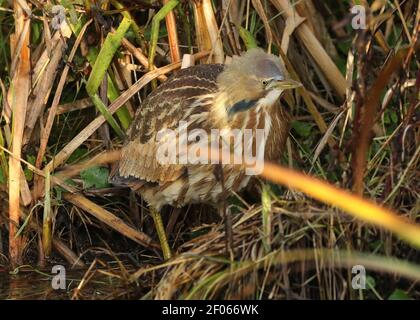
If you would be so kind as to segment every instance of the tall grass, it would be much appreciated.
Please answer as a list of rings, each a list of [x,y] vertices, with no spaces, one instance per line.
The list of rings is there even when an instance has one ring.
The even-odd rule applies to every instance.
[[[8,268],[26,265],[46,268],[58,261],[78,270],[65,298],[92,298],[89,285],[100,285],[106,297],[149,298],[362,299],[419,298],[419,211],[419,131],[418,120],[420,95],[419,52],[420,13],[418,1],[217,0],[163,1],[54,1],[65,9],[65,17],[58,16],[52,5],[22,0],[11,4],[0,0],[0,96],[1,100],[0,147],[0,264]],[[261,178],[244,192],[229,199],[227,205],[233,216],[234,260],[225,256],[225,228],[222,220],[210,208],[203,205],[174,210],[168,207],[164,216],[176,256],[163,264],[152,222],[142,201],[132,191],[108,185],[108,176],[135,111],[143,99],[173,72],[188,63],[228,63],[232,57],[256,45],[282,57],[290,74],[305,85],[293,96],[286,96],[284,103],[290,107],[294,120],[281,166],[268,164]],[[353,265],[367,267],[368,287],[365,291],[354,290],[351,285]],[[355,29],[351,8],[356,5],[365,12],[366,28]]]

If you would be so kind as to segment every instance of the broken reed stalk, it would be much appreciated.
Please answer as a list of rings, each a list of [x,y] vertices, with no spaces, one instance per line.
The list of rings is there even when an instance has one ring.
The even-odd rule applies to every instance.
[[[75,42],[68,58],[68,62],[64,68],[62,73],[58,84],[54,96],[48,115],[47,120],[43,129],[40,141],[40,149],[39,149],[36,161],[36,167],[40,169],[45,152],[49,138],[57,111],[60,100],[63,90],[65,84],[67,80],[67,76],[72,62],[78,48],[81,42],[87,27],[91,24],[92,20],[90,20],[84,25]]]
[[[95,156],[91,159],[72,165],[67,166],[62,170],[56,173],[55,176],[60,178],[64,180],[80,174],[81,171],[85,170],[94,166],[99,166],[107,164],[115,163],[120,159],[121,155],[121,150],[120,149],[114,150],[104,152]]]
[[[81,194],[79,194],[75,188],[65,183],[60,177],[56,176],[57,177],[52,176],[51,179],[53,183],[60,186],[68,192],[63,195],[64,199],[70,202],[76,206],[82,209],[104,223],[124,236],[147,248],[152,248],[156,249],[161,247],[153,241],[149,236],[142,232],[137,230],[125,223],[122,219],[86,198]]]
[[[216,19],[211,0],[202,0],[202,6],[203,14],[208,32],[211,42],[211,53],[210,58],[213,63],[219,63],[223,64],[225,60],[223,45],[221,40],[220,31],[218,27]]]
[[[28,144],[33,136],[33,131],[44,109],[46,103],[51,93],[56,77],[58,73],[59,65],[62,61],[67,41],[71,36],[71,31],[67,24],[62,24],[59,30],[57,30],[51,40],[50,47],[47,44],[33,69],[33,77],[32,75],[33,86],[29,103],[30,108],[28,109],[23,141],[24,145]],[[46,38],[45,40],[46,44],[48,41]]]
[[[30,23],[31,21],[24,11],[20,2],[14,1],[15,27],[15,32],[12,36],[12,49],[14,45],[14,51],[11,55],[16,57],[16,61],[13,61],[16,67],[8,94],[8,100],[9,104],[12,108],[12,130],[13,134],[12,145],[12,151],[13,157],[9,157],[9,216],[10,220],[9,229],[9,252],[11,264],[15,266],[22,262],[22,238],[16,236],[17,228],[20,223],[20,191],[21,165],[19,159],[21,158],[22,144],[29,93],[31,80],[30,45]],[[20,1],[27,6],[26,1]]]
[[[137,48],[129,41],[125,38],[123,38],[121,43],[123,47],[129,51],[146,69],[149,69],[149,64],[148,59],[144,54],[141,49]],[[161,75],[157,78],[162,82],[167,81],[167,77],[165,75]],[[153,65],[152,69],[156,69],[158,67],[154,66]]]
[[[64,193],[63,195],[64,199],[68,201],[92,215],[96,218],[128,238],[145,247],[158,249],[160,246],[152,241],[152,239],[144,233],[137,230],[126,224],[123,220],[106,210],[100,206],[89,200],[81,194],[73,193]],[[65,186],[62,182],[59,186]]]
[[[297,35],[307,49],[308,52],[313,58],[321,69],[331,85],[342,100],[346,96],[346,82],[343,75],[340,72],[336,65],[329,56],[309,27],[304,21],[297,27],[295,31]],[[301,18],[289,0],[270,0],[280,13],[282,13],[285,19],[296,19]]]
[[[64,68],[57,86],[44,128],[41,133],[40,143],[40,147],[37,156],[35,165],[37,168],[41,168],[42,160],[44,157],[48,142],[53,125],[58,109],[58,107],[63,90],[64,87],[67,80],[67,76],[70,68],[69,66],[72,62],[81,41],[87,28],[93,20],[90,20],[84,25],[75,42],[68,58],[68,62]],[[41,190],[43,186],[41,177],[37,175],[34,180],[34,192],[33,192],[35,200],[39,198],[41,193]]]
[[[60,104],[57,107],[56,116],[59,115],[79,110],[82,110],[93,106],[93,104],[90,98],[83,98],[72,102]]]
[[[212,47],[211,41],[204,14],[202,2],[201,0],[194,0],[192,2],[194,14],[194,18],[196,35],[196,40],[199,51],[211,51]]]
[[[27,206],[31,204],[32,200],[32,194],[25,176],[22,168],[21,166],[20,183],[20,193],[21,201],[24,206]]]

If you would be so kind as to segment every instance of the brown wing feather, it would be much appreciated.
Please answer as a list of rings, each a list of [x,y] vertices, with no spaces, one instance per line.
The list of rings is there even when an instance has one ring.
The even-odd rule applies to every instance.
[[[128,134],[128,138],[123,147],[122,154],[116,174],[119,176],[115,180],[121,181],[125,179],[132,182],[133,178],[149,182],[163,183],[176,180],[185,170],[185,165],[161,165],[156,158],[156,152],[159,146],[156,140],[156,133],[163,129],[176,129],[180,121],[185,120],[192,114],[202,112],[203,106],[197,103],[200,96],[214,94],[217,90],[216,78],[223,70],[223,65],[212,65],[202,65],[180,70],[159,87],[146,98],[137,112]]]

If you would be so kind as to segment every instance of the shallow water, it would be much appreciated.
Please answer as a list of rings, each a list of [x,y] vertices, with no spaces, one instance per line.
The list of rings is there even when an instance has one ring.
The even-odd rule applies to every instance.
[[[65,299],[69,298],[66,290],[53,290],[51,283],[51,277],[34,272],[20,272],[17,274],[11,274],[6,271],[0,272],[0,299],[52,299]]]
[[[97,273],[87,281],[81,282],[87,270],[67,272],[63,287],[65,289],[57,288],[57,279],[54,280],[55,275],[51,274],[51,270],[31,270],[19,271],[17,275],[5,270],[0,270],[0,300],[11,299],[15,300],[50,299],[56,300],[67,299],[96,299],[133,298],[133,287],[116,278]]]

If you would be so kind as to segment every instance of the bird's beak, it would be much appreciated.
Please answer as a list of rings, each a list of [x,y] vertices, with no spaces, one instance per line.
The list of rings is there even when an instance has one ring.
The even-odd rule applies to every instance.
[[[288,90],[298,88],[302,86],[303,85],[299,82],[294,80],[288,79],[290,80],[284,80],[276,81],[273,83],[273,87],[284,90]]]

